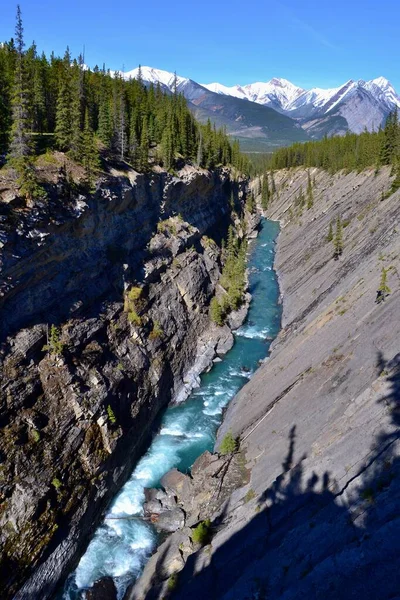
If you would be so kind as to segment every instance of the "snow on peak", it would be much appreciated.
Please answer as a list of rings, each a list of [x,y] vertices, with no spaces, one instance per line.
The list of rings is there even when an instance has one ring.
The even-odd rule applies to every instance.
[[[210,84],[199,84],[207,89],[215,93],[223,95],[227,95],[240,98],[247,98],[245,93],[240,86],[236,85],[236,86],[229,87],[218,83],[212,83]]]
[[[381,76],[369,81],[360,80],[356,81],[350,80],[338,87],[329,89],[317,88],[306,90],[295,85],[287,79],[276,77],[266,82],[257,82],[245,85],[226,86],[217,82],[199,85],[214,93],[244,99],[264,105],[271,105],[276,109],[288,113],[301,108],[310,107],[314,110],[327,112],[333,109],[345,99],[362,90],[366,91],[379,103],[386,105],[388,110],[392,110],[394,106],[400,107],[400,97],[396,92],[391,83],[385,77]],[[146,66],[141,66],[142,80],[155,84],[160,83],[172,91],[174,84],[175,74],[167,71]],[[191,80],[177,75],[176,80],[180,90],[184,89],[187,96],[187,85]],[[139,68],[121,74],[125,79],[138,78]]]
[[[385,77],[381,76],[379,77],[374,79],[368,82],[368,83],[372,83],[376,85],[382,89],[383,90],[389,88],[387,87],[392,87],[391,83]]]
[[[166,86],[167,88],[172,89],[174,84],[175,74],[167,71],[146,66],[142,66],[140,67],[142,79],[147,82],[155,84],[160,83]],[[139,67],[130,71],[122,73],[125,79],[137,79],[139,75]],[[189,80],[187,79],[176,75],[177,83],[178,85]]]

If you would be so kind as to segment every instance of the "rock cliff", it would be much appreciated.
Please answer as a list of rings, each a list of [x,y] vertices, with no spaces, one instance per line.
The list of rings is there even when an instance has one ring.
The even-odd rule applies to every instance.
[[[247,485],[226,496],[224,505],[211,516],[212,539],[204,548],[185,558],[186,563],[173,581],[167,580],[168,560],[152,560],[158,586],[135,587],[128,600],[159,598],[169,593],[174,599],[199,598],[222,600],[281,598],[382,599],[399,597],[400,525],[398,507],[400,499],[399,418],[400,388],[399,318],[400,278],[399,193],[388,194],[391,183],[389,170],[333,175],[312,169],[313,197],[308,210],[303,199],[308,177],[304,169],[275,173],[277,188],[267,214],[282,223],[275,264],[280,280],[283,303],[282,331],[272,346],[271,355],[228,407],[216,446],[228,431],[239,436],[250,478]],[[335,261],[333,243],[329,239],[329,226],[332,221],[334,233],[337,216],[342,219],[344,248],[341,256]],[[390,291],[379,295],[384,271]]]
[[[101,180],[92,196],[66,194],[63,182],[54,185],[48,200],[26,207],[4,189],[0,210],[0,305],[1,311],[0,344],[0,460],[1,586],[3,598],[44,599],[52,596],[58,583],[75,566],[110,499],[125,482],[156,426],[159,413],[170,401],[184,398],[190,391],[200,372],[233,343],[229,328],[211,326],[207,308],[220,276],[218,243],[230,222],[232,195],[240,212],[246,183],[232,180],[228,169],[212,173],[185,167],[175,177],[164,173],[141,174],[112,172]]]

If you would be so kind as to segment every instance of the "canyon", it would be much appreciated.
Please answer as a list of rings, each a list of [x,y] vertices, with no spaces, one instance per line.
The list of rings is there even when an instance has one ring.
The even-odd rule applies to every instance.
[[[249,474],[246,483],[228,491],[219,506],[202,507],[201,517],[210,519],[210,536],[203,547],[188,544],[182,535],[165,541],[127,597],[131,600],[162,598],[256,599],[265,598],[395,598],[398,591],[399,515],[399,359],[399,192],[390,195],[391,180],[390,169],[384,168],[377,172],[371,169],[358,173],[329,173],[312,169],[314,204],[307,210],[300,200],[307,185],[308,172],[303,169],[276,172],[277,192],[267,211],[268,218],[281,220],[282,230],[278,240],[275,267],[278,273],[283,301],[282,327],[268,358],[230,404],[219,432],[215,457],[204,455],[193,467],[191,486],[210,489],[222,456],[217,452],[228,432],[240,439],[240,451],[223,472],[227,482],[239,459]],[[343,255],[335,261],[332,242],[327,239],[330,225],[339,215],[345,225]],[[390,294],[381,302],[376,301],[383,267],[390,278]],[[182,507],[193,510],[175,483],[175,493],[182,496]],[[210,473],[205,484],[202,468]]]
[[[220,277],[220,249],[216,242],[226,236],[233,204],[242,213],[246,181],[231,177],[229,169],[210,172],[185,166],[176,177],[164,172],[140,175],[131,170],[113,171],[99,181],[94,195],[67,195],[65,179],[54,168],[54,184],[48,198],[25,207],[10,189],[3,190],[1,208],[1,311],[1,368],[0,410],[2,429],[1,444],[1,587],[5,598],[51,598],[59,582],[75,565],[111,498],[129,477],[131,469],[148,444],[161,410],[172,400],[185,398],[197,381],[198,374],[234,343],[229,328],[212,325],[207,309]],[[243,234],[237,221],[238,235]]]

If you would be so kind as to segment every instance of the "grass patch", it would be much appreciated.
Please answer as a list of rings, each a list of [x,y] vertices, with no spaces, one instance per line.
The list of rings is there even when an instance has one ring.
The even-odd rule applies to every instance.
[[[244,503],[247,503],[256,497],[255,491],[251,488],[252,489],[249,489],[244,497]]]

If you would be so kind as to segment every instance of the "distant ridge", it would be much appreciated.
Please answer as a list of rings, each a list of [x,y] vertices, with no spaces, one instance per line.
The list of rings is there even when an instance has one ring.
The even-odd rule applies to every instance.
[[[326,135],[343,135],[348,131],[359,133],[366,129],[370,131],[378,129],[385,121],[389,113],[400,106],[400,97],[390,82],[383,76],[368,81],[360,80],[350,80],[338,87],[329,89],[317,88],[306,90],[282,78],[274,78],[269,81],[229,87],[219,83],[202,84],[167,71],[145,66],[140,69],[143,81],[159,85],[172,92],[176,81],[177,90],[187,98],[190,107],[198,119],[204,122],[209,119],[218,126],[225,126],[229,134],[239,139],[244,150],[260,151],[312,138],[318,139]],[[139,74],[139,67],[123,74],[124,78],[137,78]]]

